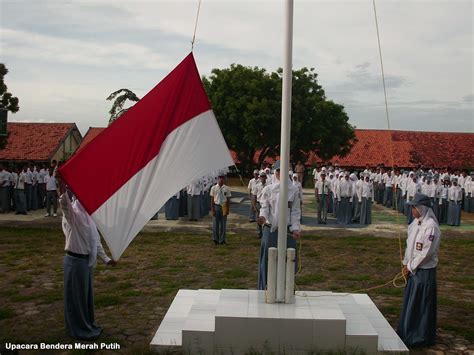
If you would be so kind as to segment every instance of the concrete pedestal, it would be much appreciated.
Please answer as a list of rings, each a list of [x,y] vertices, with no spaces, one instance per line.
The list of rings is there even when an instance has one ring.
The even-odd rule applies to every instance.
[[[172,349],[181,349],[191,354],[243,354],[251,352],[295,354],[304,354],[321,351],[331,351],[362,352],[366,354],[389,353],[408,353],[408,349],[403,343],[369,297],[365,294],[348,294],[314,291],[303,291],[297,292],[294,304],[266,304],[264,291],[250,290],[180,290],[177,294],[155,335],[150,345],[152,350],[162,351]]]

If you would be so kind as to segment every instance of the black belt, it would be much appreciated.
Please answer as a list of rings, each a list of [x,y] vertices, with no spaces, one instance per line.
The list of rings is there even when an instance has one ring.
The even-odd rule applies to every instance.
[[[89,259],[89,255],[79,254],[69,251],[66,251],[66,255],[67,254],[71,256],[83,259]]]
[[[266,227],[271,229],[272,227],[272,225],[268,223],[266,223],[262,226],[265,227]],[[291,226],[292,225],[288,225],[287,228],[290,228]]]

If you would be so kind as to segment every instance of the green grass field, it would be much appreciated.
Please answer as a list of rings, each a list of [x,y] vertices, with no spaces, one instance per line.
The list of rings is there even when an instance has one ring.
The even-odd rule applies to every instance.
[[[109,267],[99,264],[95,272],[95,299],[97,323],[105,328],[101,341],[109,342],[116,341],[122,344],[122,349],[129,353],[146,352],[151,338],[179,288],[197,289],[202,288],[255,288],[257,283],[257,266],[260,242],[252,235],[231,235],[227,246],[214,247],[210,236],[189,234],[149,233],[139,235],[129,247],[116,267]],[[63,282],[62,265],[64,238],[60,229],[0,228],[0,342],[71,342],[64,333],[62,292]],[[301,243],[301,270],[296,279],[298,290],[327,290],[346,292],[369,288],[388,282],[400,271],[400,256],[398,239],[380,238],[373,236],[322,237],[305,235]],[[474,240],[468,235],[442,239],[438,271],[439,309],[438,327],[462,336],[471,342],[474,342],[474,273]],[[396,327],[404,288],[386,286],[368,292],[390,323]]]

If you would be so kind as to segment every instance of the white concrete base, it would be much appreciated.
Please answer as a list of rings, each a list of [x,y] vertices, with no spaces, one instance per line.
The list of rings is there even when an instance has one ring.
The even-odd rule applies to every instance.
[[[362,352],[366,354],[389,353],[409,353],[407,348],[371,300],[366,294],[349,294],[315,291],[297,291],[294,304],[265,304],[265,292],[254,290],[202,290],[179,290],[175,298],[150,344],[151,350],[162,351],[173,349],[182,349],[189,354],[244,354],[252,351],[266,353],[305,354],[315,351],[333,351]]]

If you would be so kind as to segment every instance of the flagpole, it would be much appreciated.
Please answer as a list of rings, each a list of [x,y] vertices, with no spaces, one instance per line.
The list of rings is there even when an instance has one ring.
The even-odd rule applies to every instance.
[[[282,82],[282,105],[281,128],[280,157],[280,191],[279,204],[278,239],[277,280],[276,301],[281,303],[285,301],[285,293],[287,233],[288,195],[288,187],[289,181],[288,177],[289,167],[290,138],[291,128],[291,103],[292,81],[292,54],[293,20],[293,0],[286,0],[284,4],[285,8],[284,17],[284,60]]]

